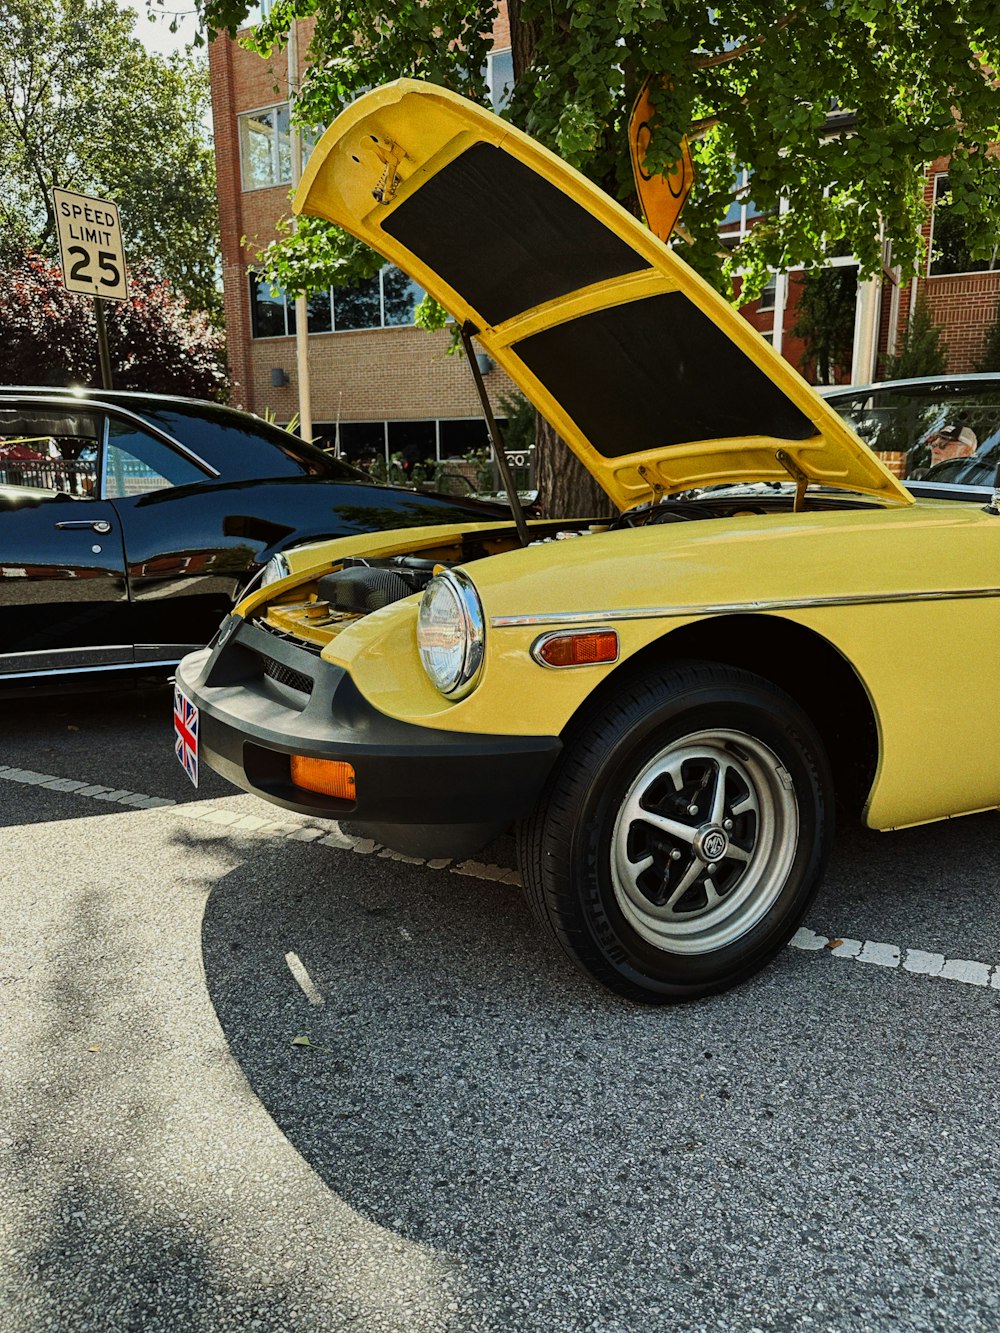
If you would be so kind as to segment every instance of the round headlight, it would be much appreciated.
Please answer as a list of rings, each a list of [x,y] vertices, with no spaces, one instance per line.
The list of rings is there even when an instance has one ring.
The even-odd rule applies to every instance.
[[[443,695],[457,699],[465,696],[475,687],[482,668],[485,645],[485,633],[482,607],[471,580],[459,571],[448,571],[431,579],[424,593],[418,613],[417,641],[422,662],[430,680]]]

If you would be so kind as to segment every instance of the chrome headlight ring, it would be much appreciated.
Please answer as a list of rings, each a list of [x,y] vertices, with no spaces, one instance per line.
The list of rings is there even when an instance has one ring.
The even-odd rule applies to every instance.
[[[457,700],[466,697],[478,684],[485,658],[485,619],[479,596],[470,578],[460,570],[447,570],[432,579],[424,591],[418,614],[417,643],[422,663],[430,681],[446,698]]]
[[[287,559],[284,554],[279,552],[270,558],[265,565],[259,576],[260,580],[260,587],[265,587],[288,576],[291,572]]]

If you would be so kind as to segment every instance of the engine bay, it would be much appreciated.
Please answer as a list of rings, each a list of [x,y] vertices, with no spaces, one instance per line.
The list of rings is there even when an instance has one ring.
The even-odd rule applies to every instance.
[[[400,554],[383,558],[347,557],[312,582],[299,586],[261,608],[256,622],[263,628],[318,652],[349,624],[396,601],[424,591],[435,574],[449,568],[518,549],[517,533],[509,527],[493,530],[470,532],[414,554]],[[688,498],[672,497],[631,509],[609,521],[597,523],[587,520],[555,520],[531,523],[532,547],[648,525],[792,512],[795,494],[787,486],[767,484],[755,487],[728,487]],[[805,508],[812,511],[851,508],[880,508],[877,503],[836,492],[815,492],[808,495]]]

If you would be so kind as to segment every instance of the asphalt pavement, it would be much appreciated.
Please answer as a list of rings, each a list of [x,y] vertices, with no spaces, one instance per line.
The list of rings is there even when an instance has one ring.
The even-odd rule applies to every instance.
[[[997,814],[886,835],[842,829],[827,881],[798,940],[762,975],[730,994],[675,1009],[632,1007],[573,971],[537,933],[516,883],[512,843],[505,838],[468,863],[410,863],[331,823],[288,816],[206,774],[195,792],[173,757],[168,689],[0,704],[0,1331],[71,1330],[392,1330],[644,1333],[653,1330],[1000,1330],[1000,901]]]

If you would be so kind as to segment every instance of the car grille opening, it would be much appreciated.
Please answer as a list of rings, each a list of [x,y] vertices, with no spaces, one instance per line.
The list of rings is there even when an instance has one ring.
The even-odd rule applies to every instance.
[[[279,683],[309,696],[312,692],[314,682],[310,677],[272,658],[264,656],[262,660],[265,675]]]
[[[286,630],[271,624],[263,617],[253,622],[255,627],[287,643],[293,644],[297,649],[308,652],[318,657],[322,650],[322,645],[318,643],[313,643],[301,638]]]

